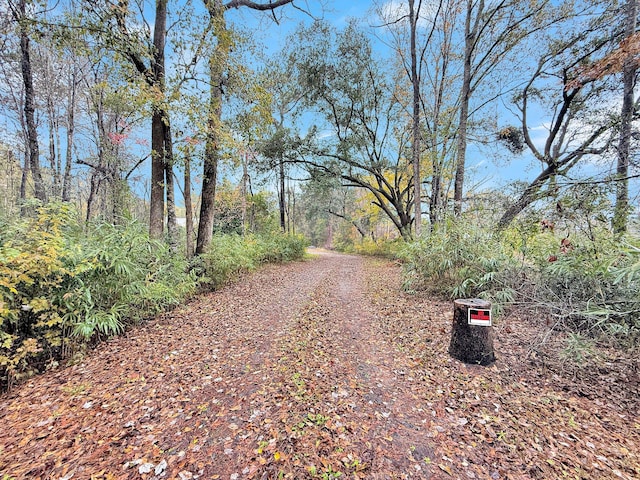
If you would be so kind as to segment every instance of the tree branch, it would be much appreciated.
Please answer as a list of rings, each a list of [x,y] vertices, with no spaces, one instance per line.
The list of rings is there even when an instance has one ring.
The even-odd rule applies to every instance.
[[[226,11],[233,8],[237,9],[241,7],[247,7],[254,10],[264,11],[273,10],[277,8],[288,4],[293,2],[293,0],[283,0],[271,1],[265,4],[255,2],[248,0],[232,0],[223,6]]]

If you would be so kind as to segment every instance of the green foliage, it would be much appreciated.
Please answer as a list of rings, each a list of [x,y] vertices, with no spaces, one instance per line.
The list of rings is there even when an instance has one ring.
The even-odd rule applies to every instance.
[[[561,354],[563,358],[572,362],[580,364],[585,363],[588,359],[594,355],[593,350],[594,345],[592,340],[583,336],[579,333],[570,333],[567,338],[565,347]]]
[[[562,221],[562,229],[549,220],[519,222],[497,235],[486,228],[462,220],[446,222],[421,239],[406,246],[399,255],[405,264],[405,289],[426,289],[449,298],[477,297],[490,299],[499,310],[510,304],[518,304],[521,316],[534,311],[534,318],[542,318],[554,328],[570,332],[566,356],[576,361],[583,360],[587,345],[583,340],[588,336],[615,340],[626,345],[633,345],[640,336],[640,240],[632,237],[617,238],[603,223],[590,218],[583,221]]]
[[[489,230],[463,220],[449,220],[439,225],[419,240],[406,245],[400,253],[400,258],[404,260],[405,278],[405,288],[411,290],[424,288],[449,298],[479,297],[497,301],[501,304],[513,301],[514,291],[506,281],[506,274],[517,266],[517,262],[508,252],[496,236]]]
[[[0,250],[0,388],[45,367],[46,362],[63,356],[75,344],[107,337],[120,332],[128,325],[179,302],[196,289],[196,274],[187,273],[187,263],[162,243],[149,240],[143,226],[133,221],[117,226],[97,223],[85,234],[79,226],[75,212],[69,204],[51,204],[39,208],[36,217],[12,224],[4,233]]]
[[[388,257],[397,257],[398,251],[404,248],[405,242],[398,238],[393,240],[385,239],[374,239],[367,237],[354,241],[349,238],[341,237],[337,236],[335,242],[335,246],[337,250],[347,253],[354,253],[367,256]]]
[[[197,269],[190,268],[182,254],[173,251],[165,243],[148,239],[145,226],[135,221],[126,221],[119,225],[102,223],[89,226],[86,232],[81,229],[75,212],[70,204],[52,204],[39,208],[35,217],[8,225],[3,231],[0,249],[0,387],[10,386],[13,382],[44,368],[47,362],[67,355],[72,347],[120,333],[127,327],[181,302],[195,291],[200,281]],[[201,260],[208,282],[217,286],[244,271],[252,270],[262,263],[287,261],[303,257],[306,245],[302,236],[270,235],[242,237],[234,235],[216,236],[211,249]]]
[[[535,293],[540,302],[551,305],[553,314],[558,324],[573,331],[593,335],[603,334],[633,341],[640,331],[639,315],[640,311],[640,242],[636,239],[627,238],[623,242],[605,230],[599,232],[595,240],[583,237],[577,237],[566,247],[560,246],[560,253],[539,272],[539,280]]]
[[[303,258],[305,252],[306,244],[304,237],[297,235],[287,235],[279,233],[252,235],[244,237],[237,235],[215,235],[208,250],[199,260],[203,276],[203,282],[215,288],[235,278],[240,274],[253,270],[261,264],[273,262],[282,262],[295,260]]]

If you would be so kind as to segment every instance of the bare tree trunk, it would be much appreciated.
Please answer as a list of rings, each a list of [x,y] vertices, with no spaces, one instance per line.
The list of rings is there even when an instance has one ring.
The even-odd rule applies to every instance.
[[[465,45],[463,75],[463,80],[461,90],[460,118],[459,123],[458,134],[455,181],[454,186],[454,215],[459,216],[462,211],[462,206],[464,182],[466,158],[468,117],[469,113],[469,105],[471,93],[471,79],[472,59],[474,44],[476,39],[477,21],[472,31],[472,26],[473,0],[467,0],[467,10],[465,22]],[[477,15],[479,18],[484,7],[484,1],[480,0]]]
[[[164,230],[165,184],[165,117],[167,113],[161,105],[155,105],[153,111],[151,133],[152,137],[151,144],[152,149],[151,162],[151,186],[149,228],[149,236],[157,239],[162,238]],[[167,0],[157,0],[153,42],[154,46],[153,65],[153,74],[155,85],[164,94],[164,56],[166,37]]]
[[[193,212],[193,208],[191,192],[191,160],[188,148],[184,161],[185,162],[184,177],[184,195],[186,224],[186,250],[187,258],[192,258],[194,254],[194,235]]]
[[[296,203],[295,188],[291,190],[290,206],[291,204],[291,224],[292,226],[291,233],[296,234],[295,222],[296,220]]]
[[[90,185],[90,192],[87,201],[86,219],[86,223],[89,223],[92,217],[93,213],[93,206],[100,186],[100,182],[98,178],[99,172],[95,171],[91,174]]]
[[[629,204],[629,184],[630,148],[634,107],[634,91],[636,71],[634,57],[630,54],[625,60],[623,67],[623,102],[621,114],[621,128],[618,148],[617,167],[616,199],[614,215],[612,221],[614,233],[625,233],[627,229],[628,217],[630,211]],[[625,34],[627,38],[634,34],[636,29],[638,8],[638,0],[627,0],[625,26]]]
[[[21,171],[20,195],[21,207],[21,215],[25,216],[27,213],[25,202],[27,197],[27,189],[29,166],[29,158],[28,147],[25,153],[24,162]]]
[[[281,157],[279,160],[279,200],[280,220],[280,224],[282,232],[286,232],[286,214],[285,212],[286,208],[285,189],[285,177],[284,162]]]
[[[72,149],[74,140],[75,124],[76,92],[77,92],[76,67],[74,64],[71,76],[71,90],[67,110],[67,128],[65,168],[63,177],[62,194],[62,201],[67,202],[71,200],[71,177],[72,155]]]
[[[411,37],[410,53],[411,55],[411,80],[413,92],[412,106],[413,110],[412,115],[412,157],[414,184],[414,202],[415,232],[417,238],[421,233],[421,182],[420,159],[420,139],[421,135],[420,122],[420,78],[418,74],[418,65],[416,48],[417,23],[419,15],[419,10],[415,12],[414,0],[409,0],[409,9]]]
[[[196,255],[206,252],[212,240],[218,163],[220,154],[218,148],[218,140],[221,123],[224,71],[231,46],[231,42],[224,18],[224,9],[221,0],[204,0],[205,5],[208,10],[210,18],[214,25],[214,32],[218,41],[214,50],[209,59],[209,68],[211,88],[208,111],[207,130],[203,171],[203,179],[200,214],[196,247]]]
[[[213,144],[205,147],[205,156],[203,170],[203,178],[200,213],[195,255],[199,255],[206,252],[212,240],[215,209],[215,199],[217,178],[218,158],[218,153],[217,148]]]
[[[248,162],[247,153],[245,152],[242,157],[242,163],[243,171],[241,192],[242,198],[242,233],[244,237],[247,232],[247,198],[248,168]]]
[[[175,190],[173,168],[174,159],[173,158],[173,149],[171,129],[168,116],[164,122],[164,140],[165,154],[164,158],[165,170],[166,197],[167,207],[167,230],[169,242],[172,249],[176,250],[178,246],[178,240],[177,225],[175,203]]]
[[[44,183],[40,169],[39,156],[39,149],[37,128],[35,120],[35,96],[30,56],[30,40],[28,34],[26,22],[26,0],[20,0],[17,5],[13,10],[14,19],[19,23],[20,31],[21,61],[21,66],[25,97],[24,110],[25,120],[26,120],[29,156],[29,165],[33,178],[35,190],[35,197],[44,203],[47,199]]]
[[[49,131],[49,160],[52,176],[52,189],[51,194],[55,199],[60,193],[60,176],[57,167],[56,142],[56,130],[57,128],[55,116],[55,110],[51,96],[48,92],[47,94],[47,116]]]

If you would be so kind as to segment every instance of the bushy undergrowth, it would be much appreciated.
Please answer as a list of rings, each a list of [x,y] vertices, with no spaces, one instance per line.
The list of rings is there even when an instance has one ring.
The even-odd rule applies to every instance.
[[[132,220],[118,226],[100,224],[91,226],[88,232],[82,232],[71,206],[63,204],[52,204],[39,208],[35,217],[11,225],[5,232],[0,249],[0,388],[44,368],[49,363],[61,357],[80,344],[119,333],[127,326],[181,301],[196,289],[196,275],[188,273],[187,262],[171,252],[164,243],[149,240],[144,226]]]
[[[630,344],[635,342],[640,334],[640,244],[636,238],[617,239],[606,233],[601,233],[597,242],[583,238],[578,238],[557,255],[553,255],[537,273],[537,281],[533,290],[534,297],[539,303],[546,304],[556,324],[575,332],[619,338]]]
[[[121,332],[127,327],[181,302],[203,285],[220,285],[240,272],[253,269],[261,263],[298,259],[304,255],[305,243],[301,237],[278,235],[243,237],[235,236],[215,236],[210,251],[200,259],[202,271],[189,264],[182,253],[172,251],[166,243],[149,239],[146,226],[134,221],[124,221],[122,225],[94,224],[83,230],[72,207],[65,204],[50,204],[38,209],[37,215],[32,218],[3,225],[0,239],[0,390],[25,377],[42,370],[80,346]]]
[[[405,289],[426,289],[449,298],[478,297],[490,299],[499,310],[516,304],[521,313],[536,312],[536,318],[544,317],[556,328],[575,333],[617,340],[629,345],[637,342],[640,335],[640,241],[636,238],[617,238],[605,228],[585,232],[536,228],[523,231],[516,227],[504,232],[498,232],[462,221],[457,222],[449,221],[402,250],[401,254],[405,267]]]
[[[303,236],[295,235],[276,234],[252,235],[244,237],[238,235],[215,235],[208,251],[198,259],[197,269],[201,271],[203,283],[211,287],[215,288],[245,272],[252,271],[260,265],[265,263],[291,261],[303,258],[307,244]]]
[[[369,237],[366,237],[357,241],[345,242],[336,242],[335,246],[337,250],[346,253],[353,253],[362,255],[384,257],[396,257],[400,248],[404,246],[404,242],[400,239],[393,240],[381,239],[375,240]]]
[[[448,221],[440,225],[417,241],[408,244],[400,253],[400,257],[404,262],[405,288],[409,290],[424,289],[449,298],[479,297],[494,301],[499,305],[513,301],[514,292],[512,286],[508,280],[518,264],[492,232],[464,222]]]

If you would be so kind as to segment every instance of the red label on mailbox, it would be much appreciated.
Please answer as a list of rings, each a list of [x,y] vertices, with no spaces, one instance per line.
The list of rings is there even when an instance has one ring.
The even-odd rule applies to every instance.
[[[491,313],[491,309],[468,309],[468,324],[472,325],[483,326],[492,326]]]

